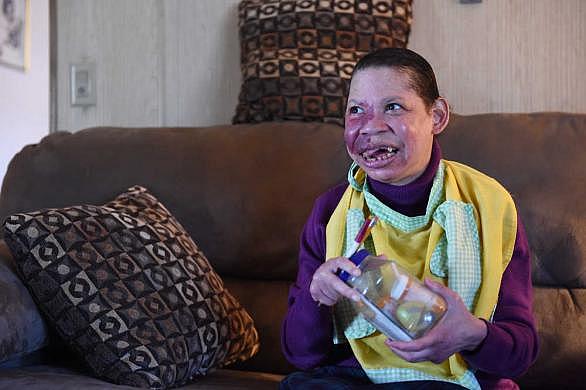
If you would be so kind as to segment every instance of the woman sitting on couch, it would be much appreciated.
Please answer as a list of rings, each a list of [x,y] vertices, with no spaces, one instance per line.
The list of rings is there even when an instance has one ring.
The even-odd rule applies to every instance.
[[[444,388],[518,388],[511,379],[523,373],[537,357],[538,341],[532,311],[530,256],[527,240],[513,200],[507,191],[493,179],[467,166],[442,159],[436,136],[444,130],[449,120],[448,102],[439,95],[433,69],[424,58],[410,50],[391,48],[371,53],[358,62],[353,74],[347,104],[344,136],[347,149],[354,162],[349,171],[348,182],[331,189],[317,199],[302,234],[297,280],[290,291],[288,312],[282,327],[283,352],[291,363],[306,371],[291,374],[282,381],[281,388],[348,388],[368,386],[397,389]],[[364,245],[371,252],[397,260],[447,301],[447,312],[439,323],[421,338],[407,342],[389,340],[356,313],[350,301],[358,299],[357,293],[336,276],[340,269],[357,276],[359,269],[347,258],[350,243],[363,221],[372,215],[380,219]]]

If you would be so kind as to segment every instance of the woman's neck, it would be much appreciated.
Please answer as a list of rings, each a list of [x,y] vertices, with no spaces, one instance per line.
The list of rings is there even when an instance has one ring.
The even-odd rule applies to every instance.
[[[371,193],[386,205],[390,207],[394,210],[404,215],[411,216],[424,215],[426,211],[429,196],[433,183],[441,158],[441,149],[438,142],[434,138],[430,160],[424,172],[416,179],[412,182],[405,185],[393,185],[380,182],[368,177],[368,183]]]

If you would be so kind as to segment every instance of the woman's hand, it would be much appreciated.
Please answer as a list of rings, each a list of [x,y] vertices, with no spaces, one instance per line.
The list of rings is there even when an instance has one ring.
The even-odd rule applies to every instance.
[[[395,354],[410,362],[430,361],[434,363],[440,363],[456,352],[475,349],[484,339],[488,331],[485,323],[470,313],[457,293],[437,282],[425,279],[426,286],[443,297],[447,303],[447,312],[437,325],[424,336],[414,341],[404,342],[387,340],[386,343]]]
[[[325,262],[316,270],[312,278],[309,289],[312,297],[316,302],[329,306],[333,305],[343,296],[356,301],[360,299],[358,292],[347,285],[335,274],[339,269],[343,270],[354,276],[360,275],[360,269],[346,257],[336,257]]]

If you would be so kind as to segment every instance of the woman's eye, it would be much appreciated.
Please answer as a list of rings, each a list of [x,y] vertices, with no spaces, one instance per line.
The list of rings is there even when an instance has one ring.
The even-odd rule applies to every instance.
[[[362,108],[361,108],[357,106],[353,106],[349,108],[349,113],[352,114],[357,114],[363,112]]]
[[[397,111],[403,108],[402,107],[402,106],[396,103],[390,103],[385,106],[385,111]]]

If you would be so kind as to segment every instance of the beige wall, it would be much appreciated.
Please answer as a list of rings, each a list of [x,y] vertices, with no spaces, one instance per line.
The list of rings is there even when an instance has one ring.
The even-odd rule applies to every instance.
[[[58,129],[74,130],[97,125],[152,126],[200,126],[229,123],[234,112],[240,85],[237,9],[238,0],[57,0],[58,40]],[[415,0],[413,29],[409,46],[428,58],[436,70],[441,91],[450,101],[454,110],[460,113],[555,111],[586,112],[586,22],[586,0],[485,0],[480,4],[462,4],[457,0]],[[97,64],[98,103],[95,107],[83,108],[69,106],[68,73],[69,63],[91,61]]]
[[[424,55],[434,66],[441,92],[447,97],[454,111],[461,113],[559,111],[586,113],[586,0],[485,0],[478,4],[461,4],[456,0],[415,0],[411,39],[409,47]]]
[[[203,126],[230,122],[236,104],[240,80],[237,17],[237,0],[57,0],[58,48],[57,129],[62,130],[75,130],[98,125],[143,126]],[[69,92],[69,64],[91,62],[96,64],[97,105],[89,107],[71,107]]]

